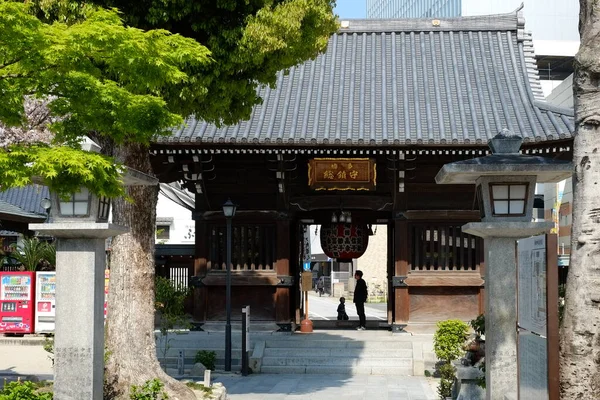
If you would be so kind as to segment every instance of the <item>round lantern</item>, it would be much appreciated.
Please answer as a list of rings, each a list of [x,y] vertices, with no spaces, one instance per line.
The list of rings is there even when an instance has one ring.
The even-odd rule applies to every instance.
[[[363,255],[367,248],[368,244],[368,230],[366,225],[344,224],[332,224],[321,226],[320,237],[321,247],[326,255],[331,258],[335,258],[339,262],[351,262],[352,259],[358,258]]]

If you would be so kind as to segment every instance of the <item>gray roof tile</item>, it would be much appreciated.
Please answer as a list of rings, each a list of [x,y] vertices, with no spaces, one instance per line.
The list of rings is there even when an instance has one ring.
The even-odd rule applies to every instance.
[[[49,192],[47,187],[41,185],[34,184],[19,188],[12,188],[0,192],[0,200],[19,208],[24,212],[45,216],[46,214],[45,210],[41,207],[40,203],[43,198],[49,198]]]
[[[45,215],[42,215],[26,211],[19,207],[11,204],[0,199],[0,216],[2,215],[26,218],[34,219],[36,220],[41,219],[41,220],[45,219]]]
[[[315,59],[290,69],[288,74],[280,73],[275,88],[263,87],[258,90],[264,104],[256,106],[249,120],[236,125],[220,127],[190,118],[170,136],[159,138],[158,142],[177,144],[219,143],[241,145],[318,145],[325,144],[374,146],[385,145],[445,145],[484,144],[504,127],[523,137],[525,143],[570,138],[574,130],[572,111],[550,106],[543,101],[530,35],[523,33],[523,22],[517,12],[509,14],[440,20],[439,26],[434,26],[431,20],[418,19],[400,20],[350,20],[350,26],[331,37],[327,51]]]

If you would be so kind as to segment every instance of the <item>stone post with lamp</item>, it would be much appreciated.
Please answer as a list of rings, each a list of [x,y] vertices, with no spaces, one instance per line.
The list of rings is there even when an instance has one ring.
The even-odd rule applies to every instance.
[[[505,395],[516,392],[518,387],[517,358],[517,271],[515,245],[516,239],[528,237],[549,231],[554,226],[552,222],[533,222],[533,205],[536,183],[555,182],[571,177],[573,168],[571,162],[519,154],[522,138],[513,135],[508,131],[504,130],[488,142],[492,155],[445,164],[435,178],[437,184],[475,184],[482,222],[472,222],[463,226],[461,231],[485,238],[485,280],[486,384],[486,399],[503,399]]]
[[[97,196],[82,188],[79,192],[71,194],[68,198],[61,198],[55,193],[51,193],[50,203],[45,205],[49,211],[49,222],[42,224],[30,224],[28,228],[57,238],[56,253],[56,317],[54,351],[54,398],[62,400],[99,400],[103,398],[104,346],[104,275],[106,260],[105,242],[107,238],[127,232],[127,228],[109,222],[110,203],[109,199]],[[156,179],[137,171],[128,169],[124,177],[124,185],[155,185],[159,183]]]

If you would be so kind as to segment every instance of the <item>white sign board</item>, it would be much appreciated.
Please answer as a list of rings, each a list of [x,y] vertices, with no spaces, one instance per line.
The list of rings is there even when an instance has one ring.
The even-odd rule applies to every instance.
[[[546,251],[545,236],[541,235],[524,239],[518,240],[518,319],[520,327],[537,334],[546,337],[546,322],[547,318],[546,301]]]
[[[518,358],[519,360],[519,398],[523,400],[532,399],[541,400],[548,399],[548,380],[547,376],[548,372],[547,365],[547,339],[525,331],[519,334]]]
[[[519,390],[519,399],[529,399],[544,400],[548,399],[547,333],[546,276],[546,244],[545,235],[542,235],[518,240],[518,324],[520,328],[518,338]]]

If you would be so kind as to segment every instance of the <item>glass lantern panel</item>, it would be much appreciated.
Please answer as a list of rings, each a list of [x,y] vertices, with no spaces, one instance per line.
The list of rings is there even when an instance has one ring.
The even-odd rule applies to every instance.
[[[75,201],[74,204],[74,210],[73,215],[87,215],[88,213],[88,203],[86,198],[86,201]]]
[[[493,197],[495,199],[507,199],[509,198],[508,185],[492,185]]]
[[[510,190],[510,198],[513,199],[525,199],[526,195],[526,185],[511,185]],[[511,210],[512,212],[512,207]]]
[[[73,211],[74,209],[73,204],[71,201],[65,202],[61,201],[59,202],[60,206],[60,213],[63,215],[73,215]]]
[[[521,200],[513,200],[511,201],[510,202],[510,214],[524,214],[525,201]]]
[[[494,203],[494,214],[508,214],[509,212],[509,202],[505,200],[495,200]]]

